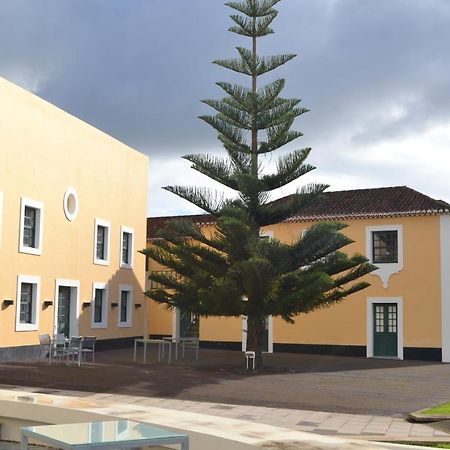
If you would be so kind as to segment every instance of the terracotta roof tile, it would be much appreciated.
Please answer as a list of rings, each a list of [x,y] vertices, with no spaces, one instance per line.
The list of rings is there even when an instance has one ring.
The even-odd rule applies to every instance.
[[[285,222],[302,221],[332,220],[383,217],[410,216],[416,216],[446,214],[450,213],[450,205],[442,200],[436,200],[406,186],[326,192],[322,199],[304,208],[296,215],[285,220]],[[147,219],[147,239],[154,237],[157,231],[164,226],[167,221],[176,218],[191,220],[200,225],[214,224],[214,216],[207,214],[200,215],[155,217]]]
[[[147,218],[147,240],[153,238],[160,229],[164,227],[167,222],[174,219],[181,219],[190,220],[196,223],[203,225],[210,223],[214,223],[215,221],[214,217],[209,214],[202,214],[198,215],[192,215],[174,216],[152,217]]]
[[[321,200],[313,203],[304,208],[297,214],[285,221],[345,219],[394,216],[411,216],[450,213],[450,205],[442,200],[436,200],[419,192],[405,186],[392,187],[327,192]]]

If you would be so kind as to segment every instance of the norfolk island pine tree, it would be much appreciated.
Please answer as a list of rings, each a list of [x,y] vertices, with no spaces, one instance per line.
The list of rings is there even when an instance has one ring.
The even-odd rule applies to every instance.
[[[331,306],[370,284],[359,279],[375,269],[361,254],[350,256],[340,250],[353,241],[340,232],[346,225],[332,222],[318,223],[309,228],[299,241],[289,244],[259,238],[261,227],[277,223],[296,214],[304,206],[319,199],[328,185],[310,184],[299,189],[293,194],[278,201],[270,201],[270,193],[296,180],[315,168],[305,162],[311,148],[304,148],[279,156],[274,173],[265,173],[260,162],[261,156],[274,152],[303,135],[291,129],[296,118],[309,110],[299,107],[300,99],[287,99],[280,96],[286,81],[281,78],[259,88],[260,77],[293,59],[293,54],[262,57],[257,54],[257,40],[274,32],[269,28],[279,12],[273,7],[281,0],[246,0],[225,4],[237,12],[230,17],[235,24],[228,30],[251,40],[251,49],[237,47],[239,58],[217,60],[213,63],[251,78],[250,87],[221,82],[216,84],[227,94],[222,100],[206,100],[202,101],[217,111],[216,115],[199,117],[214,128],[227,153],[226,159],[210,155],[185,155],[185,159],[192,163],[192,168],[236,192],[236,198],[229,199],[209,189],[196,187],[168,186],[163,188],[185,199],[214,216],[216,224],[215,231],[208,236],[192,221],[174,220],[159,232],[158,239],[141,252],[172,271],[150,273],[150,279],[163,288],[147,290],[146,295],[157,302],[202,316],[247,316],[247,350],[256,351],[256,369],[262,367],[262,348],[266,317],[270,315],[293,323],[296,315]]]

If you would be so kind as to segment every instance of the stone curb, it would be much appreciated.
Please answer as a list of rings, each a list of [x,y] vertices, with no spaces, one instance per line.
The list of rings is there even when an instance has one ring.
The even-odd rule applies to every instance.
[[[434,415],[424,414],[423,411],[425,411],[430,408],[425,409],[421,410],[408,414],[407,419],[409,421],[419,423],[429,423],[442,421],[446,420],[450,420],[450,415]]]

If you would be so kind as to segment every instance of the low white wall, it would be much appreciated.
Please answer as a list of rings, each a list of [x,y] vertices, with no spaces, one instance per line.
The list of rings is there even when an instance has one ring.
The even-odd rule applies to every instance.
[[[79,410],[49,405],[36,404],[18,401],[0,400],[0,422],[1,426],[0,439],[2,440],[20,442],[20,428],[27,426],[66,423],[83,423],[91,421],[105,421],[119,419],[118,417]],[[190,448],[197,450],[254,450],[255,447],[244,443],[230,440],[205,434],[164,426],[164,428],[188,434],[190,442]],[[33,443],[32,439],[29,443]]]

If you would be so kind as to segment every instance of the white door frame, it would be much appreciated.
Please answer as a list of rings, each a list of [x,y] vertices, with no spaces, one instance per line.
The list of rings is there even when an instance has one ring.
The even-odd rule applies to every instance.
[[[366,349],[367,357],[374,357],[374,331],[373,304],[385,304],[389,303],[397,305],[397,359],[403,360],[403,301],[403,297],[369,297],[367,300],[367,345]]]
[[[273,316],[269,315],[268,317],[267,315],[268,323],[268,351],[264,353],[273,353]],[[248,330],[247,316],[241,316],[242,324],[242,351],[245,352],[247,347],[247,328]]]
[[[69,326],[70,332],[70,336],[79,336],[79,318],[80,288],[80,281],[75,280],[61,279],[56,279],[55,286],[54,316],[53,332],[56,334],[57,332],[57,316],[58,312],[59,290],[60,287],[70,287],[70,322]]]
[[[172,338],[178,340],[180,339],[180,310],[177,306],[172,309]]]

